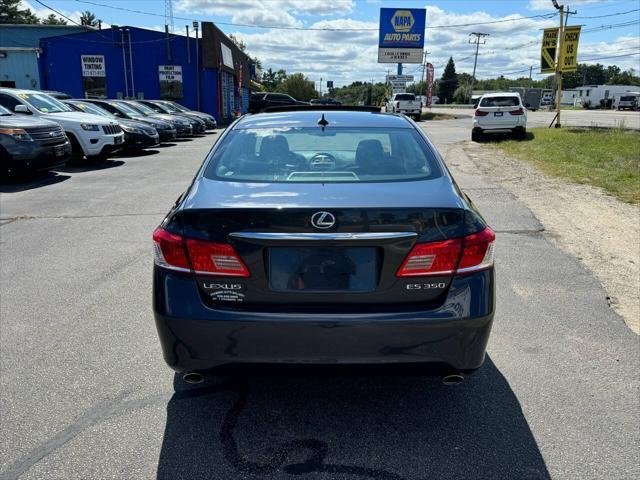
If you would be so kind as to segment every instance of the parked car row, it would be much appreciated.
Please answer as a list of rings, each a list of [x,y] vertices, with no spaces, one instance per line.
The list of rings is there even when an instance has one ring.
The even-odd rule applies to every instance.
[[[84,161],[101,160],[118,151],[148,148],[177,138],[200,134],[217,127],[215,118],[209,114],[193,111],[174,102],[163,100],[72,99],[64,93],[0,88],[0,171],[3,175],[51,169],[69,161]]]

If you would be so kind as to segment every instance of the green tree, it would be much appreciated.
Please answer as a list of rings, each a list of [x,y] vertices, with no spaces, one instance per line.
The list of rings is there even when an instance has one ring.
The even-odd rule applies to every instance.
[[[42,19],[41,23],[45,25],[67,25],[67,21],[61,17],[56,17],[56,15],[54,14],[50,14],[49,16],[43,19]]]
[[[287,78],[286,70],[281,69],[275,72],[270,68],[264,72],[263,70],[261,82],[267,91],[276,91],[281,83]]]
[[[313,82],[309,80],[303,73],[296,73],[289,75],[278,85],[277,90],[282,93],[286,93],[298,100],[307,101],[313,98],[317,98],[318,95]]]
[[[99,21],[96,16],[92,12],[88,11],[84,11],[81,15],[80,17],[80,21],[81,25],[89,26],[92,27],[96,27],[99,25]]]
[[[21,0],[0,0],[0,24],[39,24],[39,19],[29,8],[25,9],[20,9]]]
[[[453,101],[454,93],[458,87],[458,76],[455,70],[455,64],[452,57],[450,57],[442,76],[438,83],[439,95],[439,103],[452,103]]]
[[[453,97],[455,103],[463,104],[467,104],[471,103],[472,87],[470,83],[462,83],[455,91]]]

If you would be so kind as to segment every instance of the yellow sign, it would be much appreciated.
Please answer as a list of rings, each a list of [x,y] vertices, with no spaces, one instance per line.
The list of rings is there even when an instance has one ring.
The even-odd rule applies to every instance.
[[[541,51],[541,73],[554,73],[556,68],[556,54],[559,28],[549,28],[544,30]]]
[[[414,24],[414,18],[410,10],[397,10],[394,14],[391,19],[391,23],[395,32],[399,32],[403,33],[410,32]]]
[[[562,44],[562,49],[561,53],[560,66],[562,72],[577,71],[577,60],[579,40],[581,28],[580,26],[572,26],[570,27],[566,27]]]

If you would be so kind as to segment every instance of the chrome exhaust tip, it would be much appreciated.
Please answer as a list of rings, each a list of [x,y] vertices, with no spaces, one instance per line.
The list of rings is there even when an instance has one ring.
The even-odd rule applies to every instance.
[[[185,383],[192,384],[199,384],[204,382],[204,377],[201,373],[195,372],[189,372],[184,374],[182,378]]]
[[[461,384],[464,380],[464,376],[460,373],[453,373],[455,374],[450,374],[442,377],[442,383],[445,385],[450,385],[448,386]]]

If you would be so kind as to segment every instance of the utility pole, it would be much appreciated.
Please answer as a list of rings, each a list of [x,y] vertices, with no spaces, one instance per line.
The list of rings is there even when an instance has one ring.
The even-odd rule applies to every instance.
[[[564,5],[559,5],[557,0],[552,0],[554,7],[559,10],[559,19],[558,44],[556,59],[556,71],[555,75],[556,79],[556,110],[557,108],[555,128],[561,128],[561,106],[562,84],[562,66],[564,43],[564,34],[569,15],[577,13],[576,11],[570,12],[567,6],[566,13]]]
[[[426,50],[424,52],[423,58],[423,62],[422,69],[423,67],[422,75],[422,79],[424,83],[424,93],[425,97],[427,96],[427,92],[428,88],[427,83],[427,55],[431,53]]]
[[[468,43],[476,45],[475,57],[474,62],[473,72],[472,76],[471,93],[472,94],[475,81],[475,77],[477,64],[477,60],[479,51],[479,44],[486,44],[486,37],[490,36],[490,34],[478,32],[472,32],[468,37],[475,36],[475,39],[469,38]]]

